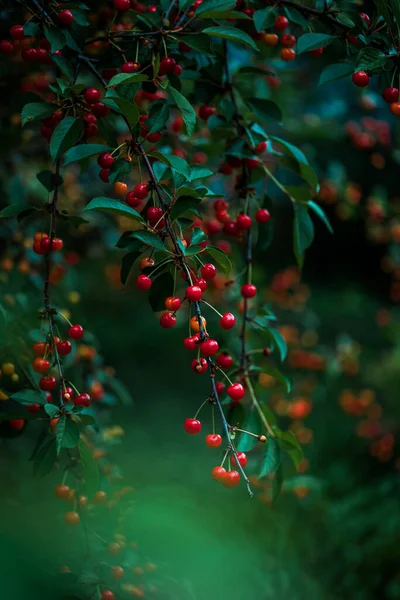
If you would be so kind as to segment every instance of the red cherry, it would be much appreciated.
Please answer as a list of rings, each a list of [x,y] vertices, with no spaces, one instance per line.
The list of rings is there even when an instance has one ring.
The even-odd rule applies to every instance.
[[[323,53],[325,48],[324,47],[320,47],[322,48],[319,48],[309,51],[308,54],[315,57],[321,56]]]
[[[166,57],[160,62],[159,71],[159,75],[161,76],[165,74],[173,72],[176,64],[176,60],[170,57]]]
[[[67,386],[63,389],[62,396],[64,402],[68,402],[72,400],[75,395],[75,393],[73,389],[71,387]]]
[[[133,73],[137,72],[140,68],[140,67],[139,63],[135,62],[127,62],[122,65],[121,70],[124,73]]]
[[[98,89],[94,88],[89,88],[85,90],[84,94],[84,98],[86,102],[91,105],[96,104],[100,99],[101,95]]]
[[[245,391],[243,385],[237,382],[227,387],[227,393],[229,397],[233,400],[237,401],[241,400],[244,396]]]
[[[175,297],[171,296],[166,298],[165,302],[165,306],[167,310],[175,312],[176,311],[181,307],[181,301],[179,297]]]
[[[197,287],[199,287],[203,293],[207,288],[207,281],[203,278],[198,278],[196,282]]]
[[[66,340],[63,341],[56,344],[57,350],[59,355],[64,356],[65,356],[69,355],[72,350],[72,346],[70,342]]]
[[[262,154],[266,151],[267,147],[267,143],[264,141],[265,142],[261,142],[254,147],[254,151],[257,155]]]
[[[216,361],[218,365],[219,366],[224,369],[229,369],[233,364],[233,358],[226,352],[222,352],[224,353],[219,354]]]
[[[256,221],[261,224],[265,223],[269,221],[271,216],[268,210],[266,209],[261,208],[256,211],[255,216]]]
[[[131,8],[131,4],[130,0],[114,0],[114,8],[119,11],[122,12],[126,12]]]
[[[225,384],[222,382],[215,382],[216,390],[216,391],[219,397],[224,391],[225,389]]]
[[[45,373],[49,370],[50,366],[50,362],[48,360],[41,358],[35,358],[33,362],[33,369],[37,372],[41,374]]]
[[[93,114],[89,113],[87,113],[84,115],[84,119],[87,124],[92,125],[90,124],[94,124],[97,122],[97,118]],[[105,154],[104,152],[103,154]],[[101,154],[100,156],[102,156]]]
[[[83,336],[84,334],[84,330],[82,326],[78,324],[71,326],[68,331],[68,336],[72,339],[76,340],[80,340]]]
[[[88,138],[96,136],[98,133],[98,129],[97,125],[93,124],[90,124],[84,127],[84,135]]]
[[[252,220],[250,216],[243,214],[239,214],[237,217],[236,221],[236,225],[239,230],[247,230],[251,228]]]
[[[192,371],[197,374],[201,374],[205,372],[207,369],[208,364],[206,360],[206,359],[201,357],[201,358],[192,360],[191,365]]]
[[[226,473],[226,469],[224,467],[220,466],[217,466],[212,469],[212,478],[217,481],[220,482],[222,482],[223,478],[224,478]]]
[[[364,87],[368,86],[370,78],[369,78],[368,74],[364,71],[358,71],[360,72],[355,72],[352,76],[352,80],[355,85],[359,87]]]
[[[36,59],[36,49],[34,48],[25,48],[21,53],[21,57],[24,62],[34,62]],[[1,43],[0,41],[0,53],[1,51],[2,41]]]
[[[173,71],[175,74],[176,75],[179,77],[182,75],[183,70],[181,65],[177,64],[175,64]]]
[[[370,25],[371,21],[370,17],[366,13],[362,12],[360,13],[359,13],[361,18],[363,19],[368,26]]]
[[[146,198],[149,192],[148,185],[144,183],[140,183],[135,186],[133,190],[134,194],[137,198],[144,199]]]
[[[33,345],[33,351],[36,356],[43,357],[46,351],[46,346],[47,346],[46,342],[38,342],[34,344]]]
[[[231,470],[233,471],[226,472],[222,479],[222,484],[226,487],[231,488],[235,487],[239,484],[240,480],[240,474],[235,470]]]
[[[232,313],[226,312],[228,313],[224,313],[220,320],[219,324],[223,329],[228,330],[232,329],[235,326],[236,322],[236,318]]]
[[[103,169],[109,169],[112,165],[113,164],[115,159],[114,158],[110,153],[106,152],[100,154],[97,160],[98,165]]]
[[[115,598],[115,597],[114,593],[110,590],[104,590],[101,594],[101,600],[114,600]]]
[[[135,196],[134,192],[132,191],[131,191],[127,193],[126,197],[126,201],[129,206],[133,208],[135,208],[137,207],[141,204],[141,200]]]
[[[188,300],[193,302],[198,301],[201,299],[202,295],[202,291],[200,287],[196,285],[191,285],[193,286],[188,286],[186,289],[186,296]]]
[[[234,237],[236,236],[238,232],[236,223],[234,221],[230,221],[226,223],[225,222],[223,229],[224,233],[225,233],[230,236]]]
[[[40,389],[44,391],[49,392],[53,391],[56,387],[57,383],[55,378],[52,376],[46,375],[48,376],[43,376],[39,381],[39,385]]]
[[[249,170],[253,170],[257,168],[258,168],[259,164],[260,164],[259,159],[253,158],[246,158],[245,161],[246,165]],[[288,50],[291,52],[294,52],[290,50]]]
[[[217,434],[208,434],[205,439],[206,445],[210,448],[216,448],[222,445],[222,439],[221,435]]]
[[[176,323],[176,318],[172,313],[168,312],[163,314],[160,318],[160,325],[164,328],[172,328]]]
[[[196,419],[189,418],[185,420],[184,424],[184,428],[185,432],[191,435],[195,435],[199,433],[201,429],[201,423],[200,421]]]
[[[252,284],[244,284],[241,288],[241,293],[242,297],[247,298],[251,298],[255,296],[257,292],[257,287]]]
[[[199,109],[199,118],[205,121],[207,121],[210,117],[216,113],[216,109],[215,108],[208,105],[201,105]]]
[[[86,393],[82,393],[77,396],[74,400],[74,405],[77,406],[83,406],[87,407],[90,405],[91,401],[90,395]]]
[[[40,247],[41,251],[43,254],[49,252],[51,244],[51,240],[50,238],[46,236],[40,240]]]
[[[226,211],[228,207],[228,203],[223,199],[217,199],[214,204],[214,208],[215,212],[224,211]]]
[[[160,140],[162,135],[161,132],[156,132],[154,133],[145,135],[145,136],[142,137],[146,137],[146,140],[151,143],[156,143]]]
[[[154,225],[163,218],[163,210],[159,207],[152,206],[147,209],[146,215],[147,219],[151,225]]]
[[[15,25],[11,27],[9,32],[12,39],[16,40],[20,40],[24,39],[25,35],[24,34],[24,30],[22,25]]]
[[[13,53],[14,47],[12,43],[7,40],[1,40],[0,43],[0,54],[9,55],[11,55]]]
[[[200,345],[200,350],[203,355],[207,357],[215,355],[218,351],[219,349],[219,345],[217,341],[212,339],[210,339],[203,341]]]
[[[9,425],[12,429],[16,431],[20,431],[24,428],[25,424],[25,421],[21,419],[16,419],[8,421]]]
[[[195,335],[188,337],[184,339],[184,345],[187,350],[194,350],[198,348],[198,345],[200,338],[199,334],[195,334]]]
[[[283,46],[290,48],[292,48],[296,43],[296,37],[288,33],[286,33],[281,36],[280,40]]]
[[[151,286],[152,284],[152,280],[147,276],[143,274],[139,275],[136,281],[136,284],[139,289],[144,291],[148,290]]]
[[[237,454],[236,455],[240,465],[244,468],[246,466],[247,462],[247,457],[245,453],[243,452],[237,452]],[[237,463],[234,455],[231,455],[230,461],[233,467],[237,466]]]
[[[274,28],[278,31],[282,31],[286,29],[289,25],[289,20],[284,16],[278,16],[275,21]]]
[[[52,243],[51,248],[53,252],[58,252],[62,250],[63,246],[63,241],[59,238],[54,238],[52,241]]]
[[[40,409],[40,404],[39,404],[33,403],[35,404],[31,404],[26,407],[29,413],[30,412],[32,414],[36,414]]]
[[[394,87],[388,87],[383,90],[382,94],[384,101],[391,104],[391,103],[398,102],[399,98],[399,89]]]
[[[210,263],[205,263],[201,268],[201,274],[204,279],[209,280],[216,276],[217,271],[215,266],[214,265]]]
[[[58,15],[58,18],[62,26],[68,26],[74,21],[74,17],[71,11],[69,10],[61,10]]]
[[[105,183],[109,183],[109,169],[101,169],[100,173],[99,171],[99,176],[101,180]]]
[[[92,105],[91,108],[92,113],[98,118],[105,117],[110,113],[110,109],[108,106],[101,102],[97,102],[97,103]]]

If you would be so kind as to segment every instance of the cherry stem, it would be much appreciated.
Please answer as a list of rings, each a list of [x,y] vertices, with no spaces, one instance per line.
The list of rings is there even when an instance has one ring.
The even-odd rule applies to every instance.
[[[209,398],[207,398],[200,406],[196,412],[194,416],[194,419],[197,419],[197,417],[204,406],[209,402]]]
[[[245,373],[244,377],[250,396],[252,403],[260,418],[264,426],[268,432],[271,437],[276,437],[276,435],[268,421],[255,394],[249,375]]]
[[[203,299],[201,299],[201,303],[202,302],[212,309],[212,310],[222,318],[223,316],[218,310],[209,303]]]

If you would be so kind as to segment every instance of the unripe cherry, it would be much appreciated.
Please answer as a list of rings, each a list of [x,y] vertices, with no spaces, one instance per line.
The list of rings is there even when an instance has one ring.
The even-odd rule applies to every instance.
[[[247,457],[245,453],[243,452],[237,452],[237,454],[236,455],[240,465],[244,468],[246,466],[247,462]],[[234,455],[231,455],[230,460],[231,463],[233,467],[237,466],[237,463]]]
[[[255,217],[256,221],[260,224],[263,224],[269,221],[271,216],[268,210],[263,208],[256,210]]]
[[[84,334],[84,330],[82,326],[78,324],[71,326],[68,331],[68,335],[71,339],[78,340],[82,339],[82,338]]]
[[[224,313],[220,320],[219,324],[223,329],[228,330],[232,329],[235,326],[236,322],[236,318],[232,313],[226,312],[228,313]]]
[[[202,357],[198,359],[193,359],[191,363],[191,368],[194,373],[199,374],[203,374],[207,369],[208,364],[205,358]]]
[[[279,41],[278,35],[273,33],[266,33],[268,34],[264,34],[263,38],[264,42],[267,46],[274,46],[278,45]]]
[[[237,401],[241,400],[244,396],[245,391],[243,385],[237,382],[230,385],[227,388],[227,393],[229,397],[233,400]]]
[[[241,288],[241,293],[242,297],[247,298],[251,298],[255,296],[257,292],[257,288],[253,284],[247,283],[249,284],[244,284]]]
[[[191,285],[193,286],[188,286],[186,289],[186,296],[189,301],[193,302],[198,301],[201,299],[202,295],[202,291],[200,287],[196,285]]]
[[[167,312],[160,316],[160,325],[164,328],[172,328],[176,323],[176,318],[171,312]]]
[[[208,434],[205,439],[206,445],[210,448],[216,448],[222,445],[222,439],[221,435],[217,434]]]
[[[199,433],[201,430],[201,423],[198,419],[189,418],[185,420],[184,424],[184,428],[185,432],[191,435],[195,435]]]
[[[219,349],[219,345],[217,341],[212,339],[210,339],[203,341],[200,345],[200,350],[203,355],[207,357],[213,356],[217,353]]]
[[[136,281],[136,284],[139,289],[143,291],[149,290],[152,284],[152,280],[147,276],[143,274],[142,274],[140,275],[139,275]]]
[[[214,265],[210,263],[206,263],[200,269],[202,277],[207,280],[209,280],[215,277],[217,271],[215,266]]]
[[[219,354],[216,361],[218,366],[219,366],[224,369],[229,369],[233,364],[233,358],[226,352],[221,352],[223,353]]]

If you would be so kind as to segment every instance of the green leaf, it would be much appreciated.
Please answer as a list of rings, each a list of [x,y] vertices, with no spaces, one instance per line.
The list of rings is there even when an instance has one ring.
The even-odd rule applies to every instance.
[[[123,256],[121,263],[120,279],[122,284],[125,285],[128,279],[131,270],[134,264],[138,257],[142,254],[142,250],[134,250],[136,251],[129,252]]]
[[[301,8],[298,10],[294,8],[290,7],[285,7],[285,11],[289,21],[297,24],[301,26],[304,30],[308,30],[309,24],[307,18],[300,12]]]
[[[295,435],[290,431],[284,431],[276,430],[276,434],[278,439],[278,443],[282,451],[288,454],[293,462],[294,465],[297,469],[304,457],[303,449],[301,447]]]
[[[319,81],[319,85],[346,77],[352,74],[354,70],[354,65],[349,63],[338,63],[328,65],[321,73]]]
[[[190,136],[192,136],[194,132],[196,124],[196,114],[192,106],[188,100],[178,91],[174,87],[170,86],[169,91],[173,98],[176,104],[180,110],[186,127],[187,133]]]
[[[149,291],[148,299],[151,307],[154,312],[165,310],[165,299],[169,296],[173,296],[174,283],[174,279],[170,273],[171,272],[165,272],[155,279]]]
[[[32,121],[43,119],[49,117],[54,113],[55,109],[54,105],[44,102],[33,102],[25,105],[21,112],[21,122],[22,126],[23,126]]]
[[[139,119],[140,114],[138,109],[133,103],[128,100],[124,98],[113,97],[103,99],[103,103],[111,108],[115,112],[125,117],[129,124],[131,128],[135,126]]]
[[[199,179],[203,179],[209,177],[214,174],[214,172],[204,167],[194,165],[194,166],[191,167],[190,177],[190,181],[193,181]]]
[[[146,125],[149,129],[149,134],[160,131],[164,127],[168,121],[170,115],[170,111],[167,104],[165,100],[159,100],[151,104],[149,113],[149,117],[147,121],[146,120]]]
[[[182,41],[195,51],[205,56],[212,57],[214,56],[214,51],[213,51],[210,38],[206,35],[202,33],[198,34],[188,35],[182,36]]]
[[[56,184],[62,185],[63,179],[59,174],[56,178],[56,174],[49,170],[40,171],[36,176],[39,181],[46,189],[49,193],[55,189]]]
[[[124,176],[129,174],[132,170],[132,166],[130,162],[129,162],[124,158],[122,157],[115,160],[110,169],[109,174],[109,180],[111,184],[112,184],[118,181],[124,180]]]
[[[273,473],[277,470],[280,464],[281,458],[280,448],[275,438],[271,437],[268,437],[267,447],[261,467],[259,475],[260,479]]]
[[[206,246],[206,250],[217,263],[219,265],[227,278],[230,275],[232,266],[231,262],[227,255],[221,250],[217,247],[211,246]]]
[[[381,67],[387,62],[388,58],[383,51],[374,48],[368,47],[364,48],[359,52],[356,65],[354,69],[355,71],[368,70],[372,70],[377,69]]]
[[[223,11],[233,9],[236,5],[235,1],[229,0],[205,0],[196,8],[196,17],[200,16],[211,11]]]
[[[203,230],[197,227],[192,230],[192,231],[190,243],[193,245],[199,244],[207,240],[207,236]]]
[[[296,203],[294,206],[294,251],[299,266],[302,267],[304,258],[304,252],[312,243],[314,236],[314,228],[313,223],[309,214],[307,206]]]
[[[55,64],[60,70],[67,78],[69,82],[72,82],[74,77],[74,72],[72,68],[71,64],[67,59],[63,57],[53,53],[54,54],[50,54],[52,60]]]
[[[388,0],[374,0],[377,9],[378,15],[382,15],[387,24],[391,23],[391,16],[388,9]],[[393,1],[396,2],[396,0]]]
[[[335,39],[333,36],[325,34],[319,33],[306,33],[298,38],[297,43],[297,53],[300,54],[304,52],[326,47]]]
[[[60,408],[59,407],[55,405],[50,403],[46,403],[44,406],[44,409],[47,414],[50,418],[54,418],[59,414],[60,410]]]
[[[286,153],[296,161],[297,165],[297,171],[300,176],[301,177],[314,188],[317,188],[318,184],[318,180],[317,176],[314,171],[309,164],[308,160],[304,154],[300,149],[286,141],[280,138],[271,135],[271,140],[277,142],[283,149]]]
[[[312,201],[308,201],[308,205],[320,218],[326,226],[330,233],[333,234],[333,229],[331,225],[327,216],[323,210],[319,205]]]
[[[33,390],[21,390],[11,395],[11,399],[23,402],[40,404],[41,405],[45,405],[47,402],[43,394],[37,391]]]
[[[52,135],[50,143],[50,153],[53,163],[53,164],[68,150],[80,139],[83,133],[83,126],[82,119],[77,117],[66,117],[56,127]]]
[[[165,251],[165,247],[164,243],[158,235],[142,230],[140,231],[135,231],[131,236],[141,241],[147,245]]]
[[[222,27],[210,27],[203,30],[203,33],[213,37],[218,37],[229,40],[236,43],[244,45],[253,49],[253,50],[258,51],[256,44],[250,36],[242,30],[231,27],[224,26]]]
[[[247,104],[252,108],[257,117],[264,121],[265,120],[269,121],[271,119],[275,120],[279,122],[282,120],[282,114],[280,109],[278,105],[274,102],[270,100],[257,98],[251,98],[247,100]]]
[[[96,197],[90,201],[88,205],[82,210],[86,211],[93,210],[98,210],[115,214],[134,219],[134,220],[142,222],[143,220],[140,214],[132,208],[123,203],[118,200],[112,199],[105,197]]]
[[[204,12],[200,17],[197,13],[196,16],[201,19],[226,20],[230,20],[234,19],[238,20],[251,20],[251,17],[242,12],[234,11],[222,11],[215,10],[211,11]]]
[[[184,176],[186,180],[190,181],[191,177],[191,172],[190,167],[186,160],[178,156],[173,155],[169,155],[166,157],[169,163],[170,167],[174,169],[178,173]]]
[[[33,472],[34,476],[44,476],[51,472],[55,463],[57,459],[57,454],[56,439],[53,437],[46,439],[44,443],[39,448],[35,455],[33,466]]]
[[[171,213],[171,220],[173,221],[182,215],[187,211],[195,207],[201,203],[201,199],[191,196],[181,196],[177,198],[177,199],[172,208]]]
[[[61,448],[74,448],[78,444],[80,436],[78,425],[74,422],[70,416],[62,415],[57,421],[55,433],[56,435],[57,452],[59,455]]]
[[[63,31],[57,27],[50,27],[44,24],[44,33],[46,38],[49,42],[51,47],[51,52],[53,53],[61,49],[65,46],[66,42],[66,38]]]
[[[242,429],[258,435],[261,430],[261,423],[258,414],[255,410],[250,410],[248,413],[244,422],[241,426]],[[238,452],[249,452],[257,445],[258,441],[257,437],[252,436],[241,432],[238,443],[237,441],[236,448]]]
[[[281,333],[278,330],[274,329],[269,329],[269,334],[272,339],[273,344],[276,350],[277,349],[278,351],[280,356],[280,360],[283,361],[285,360],[287,353],[287,345],[285,340]]]
[[[77,161],[105,152],[111,151],[111,147],[101,144],[82,144],[72,148],[65,153],[63,164],[65,166],[73,162]]]
[[[8,206],[1,210],[0,213],[0,218],[8,218],[17,216],[23,213],[24,212],[32,209],[32,206],[25,204],[17,204],[9,206]]]
[[[257,32],[260,32],[272,26],[276,19],[276,11],[274,7],[267,7],[260,10],[255,10],[253,17],[255,27]]]
[[[398,1],[399,0],[389,0],[395,19],[398,25],[400,25],[400,5]],[[390,22],[391,21],[387,22],[390,23]]]
[[[121,84],[128,83],[133,83],[147,81],[149,76],[145,75],[136,73],[130,74],[121,73],[116,75],[109,81],[108,86],[110,88]]]
[[[286,376],[280,371],[275,367],[269,364],[264,364],[262,370],[262,372],[267,374],[274,378],[277,382],[283,384],[287,393],[290,393],[292,386],[292,382],[290,378]]]
[[[91,451],[85,442],[81,438],[79,441],[79,451],[83,473],[86,485],[86,491],[88,496],[91,497],[98,491],[100,483],[100,475],[98,466],[93,456]]]
[[[280,495],[280,494],[284,480],[284,472],[282,463],[281,463],[278,468],[272,481],[272,505],[274,505]]]

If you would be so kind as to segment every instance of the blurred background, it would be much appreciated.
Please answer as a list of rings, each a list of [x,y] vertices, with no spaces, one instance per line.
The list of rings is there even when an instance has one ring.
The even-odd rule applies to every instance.
[[[400,259],[399,126],[374,85],[360,92],[348,79],[318,87],[319,73],[332,59],[329,48],[321,57],[304,57],[284,66],[265,48],[265,62],[272,70],[279,64],[279,75],[255,82],[282,106],[286,135],[303,150],[319,174],[321,189],[318,200],[332,222],[334,236],[316,222],[316,239],[306,257],[303,273],[298,272],[292,252],[292,218],[289,203],[270,182],[267,189],[274,221],[273,245],[258,255],[255,277],[264,301],[277,313],[279,328],[290,348],[284,370],[295,382],[290,396],[260,374],[259,386],[283,428],[291,428],[306,453],[298,472],[285,482],[279,501],[271,507],[270,484],[251,479],[257,495],[250,501],[243,486],[230,491],[214,484],[209,474],[216,461],[202,439],[185,437],[181,423],[196,410],[209,384],[192,373],[182,341],[185,326],[164,332],[144,296],[135,289],[133,274],[125,287],[118,282],[122,252],[114,246],[127,224],[102,215],[77,228],[61,224],[60,234],[68,251],[54,276],[55,301],[92,333],[71,361],[93,361],[90,382],[101,403],[95,408],[102,427],[96,439],[103,474],[122,478],[129,493],[113,512],[108,504],[94,506],[86,531],[65,528],[64,512],[53,492],[62,475],[57,471],[43,478],[34,477],[29,459],[40,425],[30,421],[20,435],[3,435],[0,440],[1,496],[0,552],[3,598],[98,598],[95,579],[80,579],[78,592],[74,575],[87,548],[102,548],[118,533],[132,549],[137,581],[147,577],[152,587],[148,597],[175,599],[285,600],[390,599],[400,598],[399,545],[400,512],[398,508],[400,456],[398,443],[400,372]],[[40,307],[40,258],[29,250],[37,225],[29,218],[21,222],[0,221],[0,278],[2,305],[18,325],[14,339],[3,339],[0,361],[14,364],[16,373],[23,376],[24,351],[16,341],[35,332],[34,312]],[[19,130],[18,109],[27,102],[34,81],[25,78],[11,108],[2,109],[1,206],[44,197],[45,190],[35,178],[36,171],[46,168],[46,152],[41,153],[35,127]],[[67,169],[62,201],[78,210],[102,188],[95,164],[83,176],[75,165]],[[217,158],[200,134],[196,161],[214,164]],[[12,391],[14,383],[3,370],[0,388]],[[105,566],[119,564],[112,554],[104,559]],[[214,187],[224,190],[223,177],[217,176]],[[103,478],[106,493],[113,478]],[[131,594],[140,598],[139,582]],[[5,101],[12,102],[3,83]],[[275,124],[270,133],[282,133]],[[218,306],[219,289],[213,291]]]

